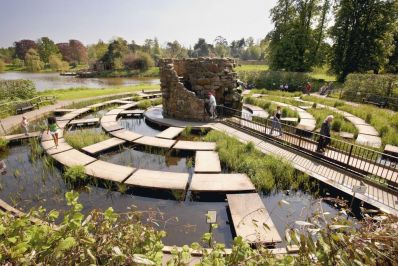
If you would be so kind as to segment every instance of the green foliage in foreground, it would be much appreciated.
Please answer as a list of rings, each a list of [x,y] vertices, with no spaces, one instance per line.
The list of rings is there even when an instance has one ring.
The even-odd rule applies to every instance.
[[[152,100],[142,100],[137,104],[137,108],[145,110],[152,106],[156,106],[157,105],[162,104],[162,99],[160,98]]]
[[[83,205],[78,202],[78,192],[66,192],[67,205],[71,206],[60,219],[58,210],[47,212],[41,207],[17,218],[9,213],[0,212],[0,263],[4,265],[111,265],[162,265],[162,239],[165,235],[165,231],[157,231],[141,223],[139,212],[132,211],[118,215],[110,207],[104,212],[93,210],[86,216],[81,213]],[[205,233],[202,238],[203,245],[197,242],[183,246],[181,250],[173,249],[167,265],[188,265],[192,258],[190,252],[192,250],[203,253],[199,265],[324,265],[396,265],[398,256],[398,246],[396,242],[398,235],[396,228],[398,217],[381,215],[373,218],[367,216],[361,221],[348,220],[345,215],[328,218],[328,214],[321,210],[304,221],[297,221],[290,231],[291,243],[299,246],[298,256],[286,255],[275,256],[263,247],[259,246],[255,250],[239,236],[234,239],[230,254],[226,254],[225,244],[215,242],[211,233]],[[62,222],[57,226],[49,225],[58,219]],[[212,249],[205,248],[209,243]]]
[[[66,179],[67,180],[71,183],[74,184],[78,183],[83,182],[87,179],[87,175],[85,173],[85,167],[82,165],[77,165],[67,168],[66,170],[63,174]]]
[[[280,189],[296,189],[302,185],[306,185],[308,181],[308,176],[298,172],[287,162],[282,158],[270,155],[265,155],[256,149],[253,143],[243,144],[236,139],[218,131],[211,131],[205,136],[205,141],[217,142],[217,150],[221,161],[233,172],[245,173],[250,177],[256,188],[267,192],[271,191],[275,188]]]
[[[65,132],[64,135],[65,141],[74,148],[76,149],[80,149],[87,146],[106,140],[110,138],[107,134],[101,131],[102,132],[98,132],[88,129],[80,129],[82,130],[71,131]]]
[[[8,142],[5,138],[1,137],[0,138],[0,152],[5,151],[7,147],[8,143]]]
[[[24,80],[20,79],[18,80],[0,80],[0,101],[7,100],[29,99],[30,99],[36,96],[36,89],[34,83],[30,80]]]

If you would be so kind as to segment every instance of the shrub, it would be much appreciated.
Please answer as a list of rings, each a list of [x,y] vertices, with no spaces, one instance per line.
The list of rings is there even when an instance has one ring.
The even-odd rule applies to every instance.
[[[140,110],[141,109],[145,110],[150,107],[152,106],[152,102],[149,100],[144,100],[140,101],[137,105],[137,106]]]
[[[36,89],[34,83],[30,80],[0,80],[0,100],[5,100],[28,99],[32,98],[37,95],[36,94]]]
[[[373,114],[370,113],[366,114],[366,118],[365,121],[370,124],[372,119],[372,115]]]
[[[40,57],[36,50],[30,48],[25,57],[25,63],[27,71],[34,72],[38,72],[44,68],[44,64],[40,59]]]
[[[4,72],[5,70],[5,62],[4,61],[0,59],[0,72]]]
[[[66,61],[62,61],[62,60],[58,55],[52,54],[54,55],[50,55],[49,59],[49,63],[52,70],[55,71],[65,71],[69,69],[69,65]]]
[[[129,53],[131,54],[126,55],[123,59],[123,63],[126,69],[134,70],[135,69],[142,71],[148,70],[149,68],[154,66],[155,65],[153,60],[151,56],[147,53],[141,51],[134,54]]]
[[[12,64],[14,67],[24,67],[24,61],[18,58],[14,58],[16,59],[13,59]]]
[[[333,131],[340,132],[342,123],[340,119],[334,119],[332,123],[331,128]]]
[[[68,168],[67,169],[64,173],[63,175],[71,184],[81,183],[87,180],[87,176],[85,173],[85,169],[83,165],[76,165]]]
[[[0,152],[2,152],[6,150],[7,149],[8,141],[2,137],[0,137]]]

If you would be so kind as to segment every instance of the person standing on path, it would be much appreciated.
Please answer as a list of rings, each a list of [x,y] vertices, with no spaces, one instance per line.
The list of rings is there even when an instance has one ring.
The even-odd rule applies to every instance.
[[[320,132],[319,140],[316,152],[320,152],[323,153],[325,152],[325,148],[330,144],[330,124],[334,118],[333,115],[328,115],[322,124]]]
[[[210,91],[208,94],[209,98],[209,102],[211,118],[213,119],[217,117],[216,114],[216,100],[214,96]]]
[[[309,96],[312,89],[312,87],[310,83],[311,82],[307,82],[305,87],[306,89],[307,96],[308,94]]]
[[[270,134],[271,136],[272,134],[274,129],[276,128],[279,132],[279,136],[282,136],[282,132],[280,120],[281,118],[281,107],[279,106],[277,106],[277,110],[273,112],[272,123]]]
[[[50,117],[48,117],[48,124],[47,135],[50,131],[50,133],[53,138],[56,148],[58,147],[58,130],[59,128],[56,123],[56,118],[52,116]]]
[[[22,117],[21,126],[24,131],[25,136],[29,136],[29,122],[26,117],[27,116],[24,116]]]

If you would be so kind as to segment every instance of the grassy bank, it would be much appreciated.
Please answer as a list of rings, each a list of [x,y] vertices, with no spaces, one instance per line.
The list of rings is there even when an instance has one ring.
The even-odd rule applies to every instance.
[[[138,70],[128,70],[122,69],[124,70],[119,70],[103,71],[96,74],[95,73],[93,77],[103,78],[116,77],[158,77],[160,76],[160,72],[158,67],[150,67],[149,69],[144,71]]]
[[[71,100],[92,97],[101,96],[127,92],[134,92],[144,90],[154,90],[159,89],[159,85],[143,84],[134,86],[112,87],[94,89],[90,88],[83,87],[67,89],[55,90],[48,90],[38,93],[39,96],[47,96],[51,95],[55,96],[59,100]]]
[[[216,142],[218,153],[223,164],[233,172],[246,173],[251,179],[256,188],[265,192],[269,192],[275,189],[296,189],[308,183],[308,176],[295,170],[290,164],[279,157],[264,154],[256,149],[253,143],[243,144],[236,139],[218,131],[210,131],[205,137],[205,141],[209,141]]]

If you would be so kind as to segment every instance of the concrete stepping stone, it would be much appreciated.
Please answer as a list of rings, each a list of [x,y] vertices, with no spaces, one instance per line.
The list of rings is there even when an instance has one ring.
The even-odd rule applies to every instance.
[[[107,132],[111,132],[123,129],[124,128],[117,123],[118,122],[109,122],[107,123],[101,123],[101,127]]]
[[[111,135],[120,139],[126,140],[127,141],[132,142],[137,139],[142,137],[143,135],[124,129],[122,129],[120,130],[110,132]]]
[[[354,139],[354,135],[353,133],[345,132],[339,132],[339,136],[346,139]]]
[[[59,139],[58,142],[58,147],[56,147],[54,141],[52,140],[47,141],[43,141],[41,144],[44,150],[50,155],[56,154],[59,153],[73,149],[74,148],[67,143],[66,143],[64,139]]]
[[[222,192],[245,191],[254,191],[255,188],[250,179],[247,175],[243,174],[197,174],[195,173],[192,178],[190,190],[196,192]]]
[[[81,149],[84,151],[92,155],[94,155],[102,152],[109,149],[122,145],[127,141],[123,140],[122,140],[118,138],[111,138],[101,142],[90,145],[83,148]]]
[[[380,137],[376,136],[369,135],[365,134],[358,134],[356,141],[356,144],[364,145],[376,148],[380,148],[382,144]]]
[[[195,161],[195,173],[220,173],[221,171],[221,165],[218,153],[213,151],[198,151],[196,152]]]
[[[184,129],[185,128],[174,127],[170,127],[160,133],[155,136],[159,138],[169,139],[173,139],[179,135]]]
[[[359,134],[362,134],[374,136],[379,136],[379,135],[376,129],[373,127],[369,125],[355,125],[358,130]]]
[[[216,143],[212,142],[208,142],[192,141],[184,141],[180,140],[174,145],[173,149],[182,150],[211,150],[209,151],[217,149],[216,148]]]
[[[111,163],[100,160],[98,160],[85,166],[85,170],[86,174],[95,177],[105,180],[107,180],[121,183],[131,175],[136,169],[131,167],[124,166]]]
[[[237,236],[241,236],[246,241],[253,244],[273,244],[282,242],[281,237],[260,197],[257,193],[247,193],[243,194],[228,194],[227,197],[229,208],[235,230]]]
[[[101,125],[102,123],[117,122],[117,115],[115,114],[111,114],[113,115],[106,115],[101,118]]]
[[[120,114],[123,110],[124,109],[113,109],[109,111],[104,115],[104,117],[109,116],[111,116],[116,115],[116,116]]]
[[[69,167],[79,165],[83,165],[83,166],[93,162],[97,160],[94,158],[83,153],[75,149],[71,149],[63,152],[52,155],[53,158],[60,163],[65,166]]]
[[[98,118],[90,118],[86,119],[76,119],[69,122],[69,125],[94,125],[99,123],[100,119]]]
[[[175,141],[176,140],[161,139],[161,138],[146,136],[141,137],[141,138],[134,140],[134,143],[143,145],[169,149],[174,145]]]
[[[189,174],[187,173],[166,172],[162,171],[156,171],[143,169],[139,169],[130,176],[124,183],[129,185],[148,188],[162,189],[173,190],[186,190],[189,178]]]

